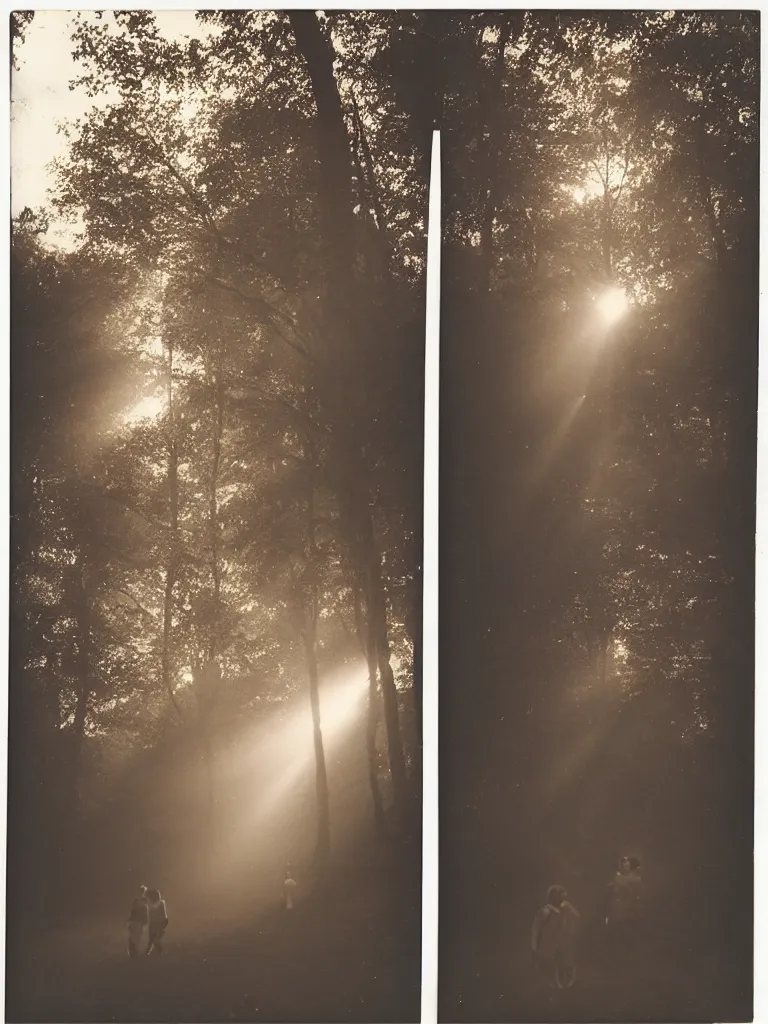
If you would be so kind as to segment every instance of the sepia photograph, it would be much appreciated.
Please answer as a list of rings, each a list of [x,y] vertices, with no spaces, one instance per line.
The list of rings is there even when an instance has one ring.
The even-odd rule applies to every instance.
[[[435,1018],[448,1024],[752,1021],[754,980],[755,612],[759,270],[760,12],[755,10],[38,10],[10,14],[10,501],[6,1019],[18,1022],[401,1024]]]
[[[402,19],[392,11],[41,11],[11,14],[11,534],[6,1019],[18,1022],[405,1022],[419,1019],[421,962],[421,651],[426,225],[432,122],[411,101],[420,88],[419,71],[401,51]]]
[[[754,11],[495,11],[452,12],[434,22],[442,78],[443,215],[440,439],[440,878],[439,1019],[446,1022],[752,1021],[755,522],[758,328],[759,14]]]

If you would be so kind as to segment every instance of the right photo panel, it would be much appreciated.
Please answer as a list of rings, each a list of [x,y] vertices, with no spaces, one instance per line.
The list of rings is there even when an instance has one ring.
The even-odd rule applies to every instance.
[[[750,11],[502,11],[447,12],[434,21],[443,76],[443,231],[440,544],[440,1018],[442,1022],[745,1021],[752,1019],[754,610],[759,228],[759,13]]]

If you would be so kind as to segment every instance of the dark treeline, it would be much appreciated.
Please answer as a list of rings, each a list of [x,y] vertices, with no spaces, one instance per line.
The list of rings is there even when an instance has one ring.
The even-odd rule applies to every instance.
[[[741,13],[557,13],[512,11],[457,14],[442,20],[444,256],[441,529],[441,1005],[450,1020],[746,1019],[751,1005],[754,577],[758,288],[758,17]],[[623,995],[599,974],[600,899],[621,851],[641,856],[659,935],[656,966]],[[528,928],[551,883],[564,883],[585,915],[580,990],[560,1008],[526,1003]],[[630,298],[628,309],[604,307],[619,288]]]
[[[23,1017],[34,994],[22,934],[28,919],[125,912],[134,886],[154,880],[199,911],[210,895],[246,907],[250,889],[280,890],[283,866],[290,860],[306,894],[311,879],[352,889],[379,886],[398,932],[388,990],[368,1012],[384,1020],[416,1015],[418,1005],[420,773],[419,653],[427,160],[421,127],[402,109],[386,58],[396,26],[392,12],[202,12],[191,39],[175,32],[173,13],[76,13],[67,24],[77,82],[95,101],[87,117],[67,127],[69,145],[48,209],[26,210],[14,221],[12,264],[12,642],[10,680],[9,938],[14,1006]],[[292,747],[284,745],[235,791],[227,774],[248,734],[254,743],[309,706],[313,721]],[[308,746],[315,764],[304,803],[286,791],[275,823],[261,820],[244,840],[239,830]],[[358,674],[361,704],[351,735],[334,736],[334,685]],[[356,961],[377,978],[366,933],[336,967],[355,982]],[[321,978],[330,1020],[358,1013],[338,983]],[[34,16],[15,19],[16,64],[33,59]],[[200,1004],[168,1009],[169,1019],[216,1019],[225,1011]],[[239,843],[244,862],[261,864],[262,876],[232,873],[223,852]],[[48,224],[72,223],[68,247],[51,247]],[[310,1015],[324,1012],[309,980],[306,997]],[[127,1013],[106,1004],[79,1013]]]

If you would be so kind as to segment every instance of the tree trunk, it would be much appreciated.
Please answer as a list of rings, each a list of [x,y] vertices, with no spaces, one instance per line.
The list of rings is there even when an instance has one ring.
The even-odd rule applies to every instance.
[[[342,105],[333,69],[333,56],[313,10],[294,10],[287,13],[299,49],[305,61],[317,110],[317,129],[315,136],[318,155],[321,191],[320,198],[324,240],[328,255],[329,299],[326,305],[326,314],[331,320],[344,350],[352,341],[356,319],[356,300],[353,271],[356,251],[352,180],[352,158]]]
[[[317,812],[317,830],[316,862],[320,870],[327,865],[330,853],[330,819],[329,792],[322,729],[319,695],[319,679],[316,643],[317,619],[317,596],[313,594],[309,607],[306,612],[303,638],[308,676],[310,701],[312,717],[315,760]]]
[[[211,738],[210,721],[206,721],[204,731],[204,752],[207,770],[206,773],[207,778],[206,793],[206,811],[208,822],[208,827],[211,834],[214,834],[215,799],[214,763],[213,756],[213,747]]]
[[[358,198],[360,203],[373,218],[373,226],[370,232],[373,236],[374,262],[378,272],[378,277],[387,293],[391,293],[392,283],[390,268],[392,257],[392,251],[385,213],[377,186],[374,161],[361,115],[357,103],[353,96],[353,114],[356,136],[356,149],[360,153],[355,158],[356,171],[359,181]]]
[[[215,809],[215,792],[213,747],[211,737],[211,722],[205,711],[199,722],[200,738],[205,771],[205,805],[203,821],[202,849],[205,857],[205,870],[207,874],[208,882],[212,887],[216,881],[216,872],[214,847],[216,832]]]
[[[221,671],[216,659],[208,659],[202,665],[198,664],[193,670],[197,707],[197,728],[205,773],[205,812],[203,818],[203,830],[202,847],[206,855],[206,867],[211,885],[215,883],[215,870],[214,845],[217,832],[215,813],[215,770],[213,734],[214,710],[220,690],[221,680]]]
[[[214,659],[217,654],[220,641],[221,623],[220,607],[221,591],[219,556],[219,530],[218,485],[224,417],[224,391],[221,370],[218,366],[214,375],[215,401],[215,417],[212,453],[211,479],[209,501],[209,521],[211,556],[211,571],[213,586],[214,619],[211,625],[211,632],[209,648],[209,659]]]
[[[356,239],[352,181],[352,159],[340,96],[333,69],[333,56],[314,11],[298,10],[287,12],[298,48],[305,61],[317,110],[316,142],[319,161],[323,234],[328,256],[329,295],[324,308],[328,338],[333,339],[332,371],[328,376],[328,396],[343,474],[358,474],[348,481],[343,498],[361,543],[361,567],[366,573],[368,614],[373,616],[379,671],[383,695],[388,747],[395,800],[402,807],[406,796],[406,778],[395,687],[390,664],[385,602],[381,577],[380,556],[376,548],[367,484],[360,481],[360,437],[366,435],[367,411],[361,403],[359,369],[364,346],[358,344],[361,324],[359,285],[355,276]]]
[[[317,136],[320,170],[324,187],[326,208],[334,206],[343,214],[341,232],[346,242],[352,229],[351,178],[351,154],[341,101],[333,69],[333,54],[324,36],[315,12],[311,10],[292,10],[287,13],[299,49],[306,63],[321,129]],[[339,258],[347,263],[351,258],[351,252],[344,253],[341,239],[333,242],[331,233],[327,239]]]
[[[370,554],[366,578],[368,623],[375,642],[375,654],[382,693],[387,740],[387,746],[395,805],[399,811],[404,810],[407,800],[407,776],[399,720],[398,697],[390,661],[390,649],[388,637],[386,599],[381,571],[381,559],[375,545],[372,523],[369,512],[366,526],[370,532],[367,547]]]
[[[373,618],[369,615],[367,619],[364,642],[369,678],[366,738],[369,783],[373,806],[374,817],[377,833],[381,836],[385,831],[385,823],[378,774],[378,754],[376,742],[380,711],[375,635],[373,628]],[[360,590],[356,587],[354,596],[355,618],[358,635],[363,638],[362,614],[360,604]]]
[[[367,627],[366,656],[374,659],[378,671],[384,710],[388,754],[394,801],[399,812],[404,810],[408,798],[407,776],[400,727],[397,691],[390,662],[386,597],[381,569],[381,556],[376,539],[371,509],[366,500],[365,489],[357,476],[348,480],[347,505],[351,514],[358,563],[362,568],[366,606]]]
[[[480,275],[480,287],[483,292],[490,292],[492,285],[494,256],[493,229],[498,207],[499,181],[499,130],[495,123],[501,107],[501,94],[504,78],[504,65],[506,48],[510,38],[512,27],[511,17],[507,16],[502,20],[494,61],[493,77],[485,92],[483,105],[484,109],[483,126],[489,133],[485,147],[486,187],[480,231],[481,268]]]
[[[77,659],[79,683],[72,730],[71,793],[71,807],[73,814],[77,811],[80,801],[80,790],[85,732],[92,686],[91,681],[91,635],[90,606],[85,579],[86,559],[81,547],[77,562]]]
[[[174,352],[172,343],[168,341],[168,382],[167,386],[168,406],[168,479],[170,532],[165,577],[165,585],[163,615],[163,637],[161,663],[162,684],[167,693],[179,717],[183,717],[174,692],[172,675],[171,648],[174,593],[176,582],[178,562],[178,524],[179,512],[178,489],[178,453],[173,401],[173,360]]]
[[[612,237],[613,223],[613,207],[611,195],[610,175],[611,167],[611,157],[606,142],[605,173],[603,181],[603,189],[601,219],[601,245],[603,272],[606,282],[613,281]]]

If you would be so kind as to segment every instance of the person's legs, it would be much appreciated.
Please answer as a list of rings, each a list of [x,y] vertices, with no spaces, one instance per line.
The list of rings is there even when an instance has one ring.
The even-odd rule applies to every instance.
[[[539,979],[541,984],[549,988],[555,988],[557,984],[557,966],[554,958],[546,957],[539,957],[537,960],[537,967]]]
[[[637,953],[635,923],[631,921],[622,921],[615,937],[614,962],[614,973],[617,979],[627,985],[632,981],[636,968]]]
[[[149,945],[147,951],[148,955],[151,952],[156,955],[160,955],[162,952],[162,941],[165,929],[163,928],[150,928],[149,935]]]
[[[576,974],[576,970],[571,948],[565,948],[559,955],[557,961],[557,979],[558,987],[563,989],[572,987],[575,982]]]
[[[606,959],[606,964],[609,970],[615,975],[619,973],[626,957],[625,938],[625,927],[624,922],[614,920],[609,923],[606,935],[607,940]]]
[[[133,923],[130,923],[128,929],[128,951],[130,959],[139,956],[139,941],[141,932],[137,925]]]

